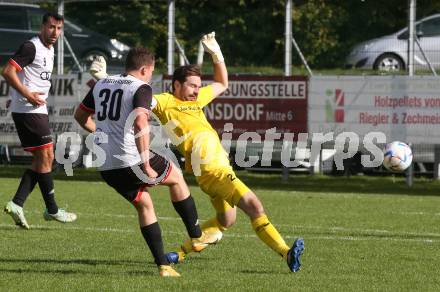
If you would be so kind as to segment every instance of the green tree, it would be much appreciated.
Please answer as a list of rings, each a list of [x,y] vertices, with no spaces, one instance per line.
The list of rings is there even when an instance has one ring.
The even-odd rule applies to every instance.
[[[157,52],[157,64],[164,65],[166,61],[166,53],[161,53],[166,51],[167,27],[167,5],[166,1],[105,1],[103,2],[77,2],[66,4],[66,16],[87,27],[110,37],[113,37],[132,46],[144,45]]]
[[[175,28],[176,37],[183,46],[190,61],[194,62],[197,54],[198,40],[202,34],[212,31],[216,32],[228,65],[239,66],[268,66],[282,68],[284,61],[284,40],[285,0],[264,1],[260,0],[225,0],[221,1],[207,0],[175,0],[176,9]],[[408,2],[401,0],[293,0],[293,34],[308,61],[313,68],[327,68],[342,67],[345,57],[353,45],[362,41],[392,33],[405,26],[408,19]],[[116,38],[132,46],[143,45],[152,49],[156,52],[158,67],[165,67],[167,52],[167,0],[145,1],[134,1],[70,2],[66,3],[66,16],[83,25],[108,36]],[[440,11],[440,1],[417,0],[417,19]],[[296,52],[292,52],[295,67],[301,64]]]

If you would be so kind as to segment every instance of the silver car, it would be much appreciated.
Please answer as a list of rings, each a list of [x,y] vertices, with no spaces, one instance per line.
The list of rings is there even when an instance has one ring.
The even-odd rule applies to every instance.
[[[370,40],[356,45],[348,56],[345,63],[345,68],[351,68],[372,69],[382,71],[395,71],[404,70],[407,66],[408,62],[408,29],[405,28],[393,34]],[[435,69],[440,67],[440,14],[436,14],[422,19],[416,23],[416,34],[423,52],[423,54],[417,44],[415,44],[415,69],[429,69],[427,59]],[[425,54],[426,58],[422,55]]]

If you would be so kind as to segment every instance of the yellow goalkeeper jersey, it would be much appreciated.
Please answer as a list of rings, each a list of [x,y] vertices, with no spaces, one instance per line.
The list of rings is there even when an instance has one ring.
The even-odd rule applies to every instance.
[[[197,176],[201,175],[199,171],[203,172],[221,169],[226,167],[230,167],[228,156],[222,146],[218,135],[207,120],[202,108],[215,98],[212,87],[209,85],[204,87],[200,88],[197,100],[193,101],[184,101],[177,98],[170,93],[165,93],[154,95],[157,103],[153,110],[153,112],[161,122],[174,145],[176,145],[179,151],[185,158],[185,167],[186,171],[192,171]]]

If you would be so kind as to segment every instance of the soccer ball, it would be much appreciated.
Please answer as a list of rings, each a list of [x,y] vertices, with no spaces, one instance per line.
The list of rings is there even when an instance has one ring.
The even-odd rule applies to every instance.
[[[407,144],[398,141],[394,141],[386,145],[384,152],[384,157],[383,164],[385,168],[391,171],[399,172],[403,172],[405,170],[411,165],[413,156],[411,148]]]

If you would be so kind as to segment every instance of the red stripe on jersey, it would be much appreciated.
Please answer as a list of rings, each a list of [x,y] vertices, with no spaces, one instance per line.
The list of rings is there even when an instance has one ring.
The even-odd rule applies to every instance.
[[[140,200],[145,187],[143,186],[139,188],[138,191],[138,192],[135,198],[132,202],[134,204],[139,202]]]
[[[95,113],[95,110],[92,109],[86,106],[82,103],[78,106],[81,108],[81,109],[89,113],[93,113],[91,114]]]
[[[91,88],[96,84],[96,81],[92,79],[91,79],[85,84]]]
[[[17,69],[18,72],[19,70],[19,72],[23,70],[21,66],[14,60],[11,57],[8,62],[11,65]]]
[[[51,142],[49,143],[37,146],[29,147],[22,148],[26,151],[30,152],[35,151],[41,149],[53,147],[53,142]]]
[[[168,167],[167,172],[162,180],[158,181],[153,184],[145,184],[146,187],[152,187],[160,184],[166,181],[170,174],[171,174],[172,168],[173,168],[171,162],[169,165],[169,169]]]
[[[165,182],[169,176],[171,172],[172,168],[172,166],[171,162],[170,162],[168,170],[164,178],[165,179],[162,179],[160,183]]]
[[[153,185],[149,184],[145,184],[138,189],[138,192],[135,198],[132,202],[134,204],[138,203],[139,202],[144,191],[146,187],[152,187],[166,181],[170,174],[172,169],[172,164],[170,164],[170,167],[169,167],[165,176],[161,181]]]

